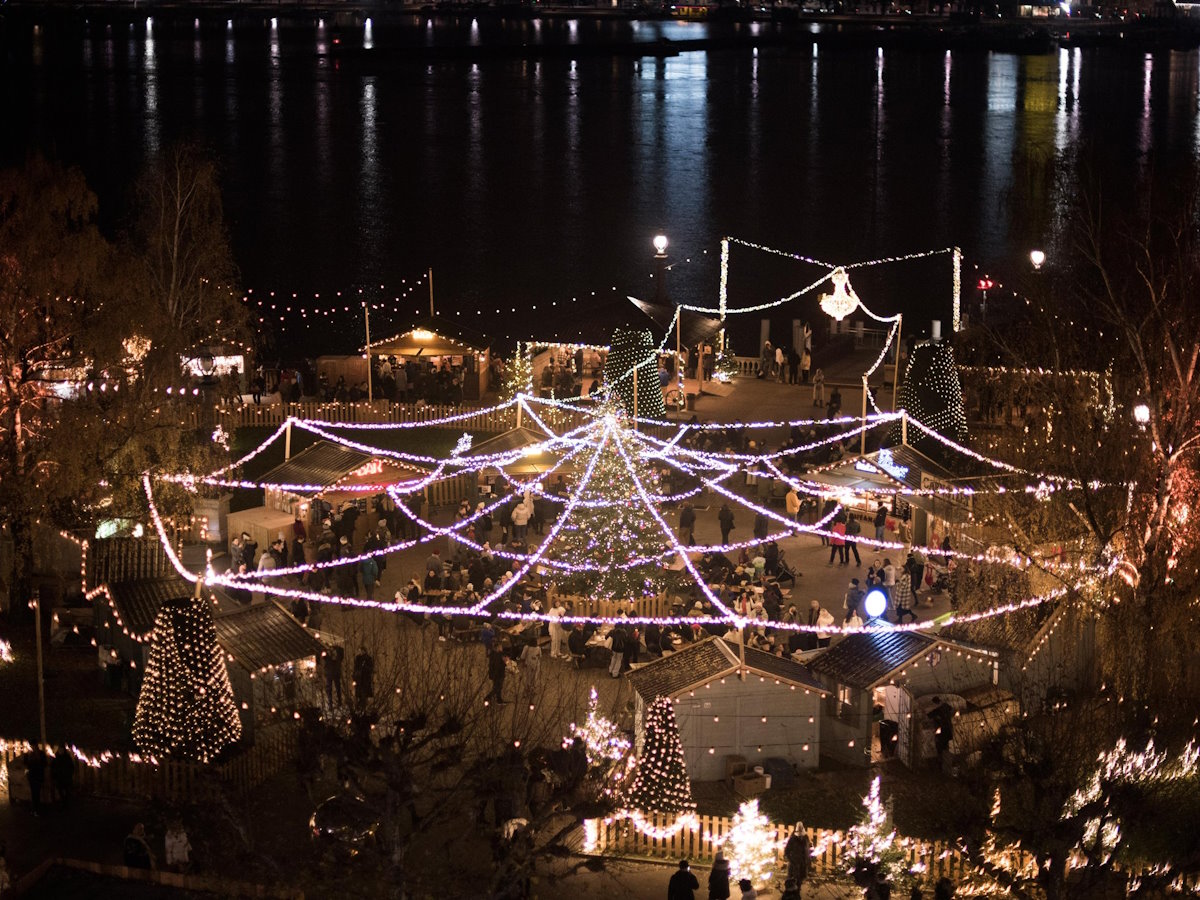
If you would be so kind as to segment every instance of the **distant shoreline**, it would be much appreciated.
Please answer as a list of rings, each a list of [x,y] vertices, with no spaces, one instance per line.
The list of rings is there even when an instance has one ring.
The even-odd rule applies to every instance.
[[[734,31],[691,40],[638,41],[621,39],[568,45],[495,43],[477,46],[400,47],[382,43],[370,50],[346,45],[336,48],[332,55],[360,61],[379,61],[515,57],[533,58],[582,56],[672,56],[687,52],[774,46],[907,47],[918,49],[974,49],[1021,53],[1046,53],[1061,47],[1111,47],[1138,50],[1185,50],[1200,47],[1200,20],[1152,18],[1125,21],[1070,18],[985,19],[962,16],[797,13],[793,8],[782,15],[759,10],[754,20],[771,27],[765,33],[753,34]],[[469,17],[508,20],[580,18],[626,21],[673,21],[672,17],[612,8],[467,4],[418,6],[379,2],[330,3],[295,0],[280,3],[164,0],[61,0],[10,0],[0,4],[0,25],[87,22],[135,22],[151,15],[164,24],[227,21],[248,26],[274,18],[283,24],[323,18],[331,29],[353,30],[370,17],[376,26],[410,21],[415,18],[450,19]],[[711,25],[734,26],[734,18],[719,12],[707,21]],[[732,14],[740,19],[749,11],[739,10]]]

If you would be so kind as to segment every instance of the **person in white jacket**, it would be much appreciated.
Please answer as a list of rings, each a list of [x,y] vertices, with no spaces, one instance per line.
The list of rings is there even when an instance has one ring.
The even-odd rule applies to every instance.
[[[548,628],[551,642],[550,651],[550,658],[555,659],[559,658],[570,659],[569,654],[563,652],[563,647],[565,635],[560,619],[566,612],[561,600],[555,598],[551,607],[547,613],[550,618]]]
[[[526,537],[528,524],[531,514],[531,510],[528,504],[522,499],[513,510],[511,516],[514,532],[513,536],[516,541],[524,542]]]
[[[832,636],[832,631],[826,630],[835,626],[835,620],[832,614],[821,606],[820,601],[812,600],[811,605],[809,623],[818,627],[817,636],[817,647],[829,647]]]

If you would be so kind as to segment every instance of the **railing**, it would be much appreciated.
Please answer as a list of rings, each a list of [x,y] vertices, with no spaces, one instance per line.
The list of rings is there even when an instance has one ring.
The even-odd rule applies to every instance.
[[[737,367],[739,375],[752,377],[756,376],[760,363],[759,357],[750,357],[736,356],[733,358]]]
[[[226,405],[218,407],[215,414],[225,429],[247,426],[279,426],[290,417],[336,423],[367,424],[394,423],[419,423],[476,412],[447,426],[466,431],[501,433],[515,426],[515,413],[511,407],[496,411],[453,404],[398,404],[385,400],[376,401],[279,403],[259,405]]]
[[[684,858],[702,862],[712,860],[732,830],[732,820],[726,817],[697,816],[697,824],[684,827],[664,837],[651,837],[636,828],[627,820],[585,820],[583,828],[582,852],[596,855],[633,856],[676,860]],[[961,881],[973,868],[957,848],[946,842],[900,838],[909,868],[919,866],[923,878],[933,882],[942,876]],[[812,876],[846,876],[848,872],[843,833],[824,829],[807,828],[810,846],[819,849],[809,865]],[[647,823],[659,829],[674,823],[674,815],[647,814]],[[781,848],[790,834],[790,826],[775,824],[772,836]]]
[[[95,765],[77,761],[74,784],[77,793],[99,797],[130,799],[146,799],[182,802],[211,798],[226,788],[240,794],[245,794],[292,763],[296,759],[298,734],[295,728],[287,723],[257,732],[255,746],[225,763],[209,766],[183,761],[163,760],[156,763],[135,761],[124,755],[103,758]],[[19,742],[8,742],[0,753],[0,764],[4,765],[24,752]]]

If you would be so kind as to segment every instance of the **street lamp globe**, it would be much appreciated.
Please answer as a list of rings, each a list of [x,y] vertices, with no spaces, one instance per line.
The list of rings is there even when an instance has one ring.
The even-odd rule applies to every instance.
[[[661,256],[665,255],[668,244],[668,240],[666,236],[662,234],[654,236],[653,245],[657,255]]]
[[[1046,259],[1046,255],[1042,250],[1035,249],[1030,252],[1030,260],[1032,265],[1035,270],[1040,270]]]
[[[1136,423],[1141,426],[1146,425],[1150,419],[1150,411],[1148,405],[1144,404],[1137,404],[1133,410],[1133,416]]]
[[[869,619],[874,619],[883,615],[887,607],[887,596],[885,592],[878,588],[874,588],[865,595],[863,602],[864,609],[867,614]]]

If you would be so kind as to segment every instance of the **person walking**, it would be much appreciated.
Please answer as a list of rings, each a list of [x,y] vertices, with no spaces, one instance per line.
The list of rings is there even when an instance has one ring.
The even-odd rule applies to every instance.
[[[524,543],[526,538],[528,527],[528,523],[531,517],[531,511],[528,504],[523,500],[512,509],[511,518],[513,526],[513,540]]]
[[[831,528],[830,545],[830,554],[827,566],[834,566],[835,559],[840,564],[848,564],[848,555],[846,551],[846,542],[845,538],[846,526],[843,521],[835,520]]]
[[[728,504],[724,503],[718,515],[718,518],[722,536],[722,544],[727,545],[729,542],[730,534],[735,526],[733,513]]]
[[[531,692],[535,689],[540,671],[541,651],[540,645],[535,640],[526,644],[522,649],[520,657],[525,678],[526,689]]]
[[[380,570],[376,557],[368,556],[362,559],[359,564],[360,573],[367,600],[374,601],[375,589],[379,579]]]
[[[798,897],[808,873],[811,855],[811,846],[805,827],[801,821],[797,820],[784,847],[784,856],[787,863],[787,878],[789,882],[794,881]]]
[[[360,709],[364,709],[373,696],[373,686],[374,664],[373,659],[364,646],[360,648],[353,662],[353,682],[356,706]]]
[[[764,379],[769,379],[772,374],[772,370],[774,362],[774,352],[770,340],[764,342],[760,357],[760,372],[758,377]]]
[[[730,900],[730,876],[729,863],[724,857],[723,852],[718,850],[711,869],[708,880],[708,900]]]
[[[28,786],[30,790],[32,814],[39,817],[41,810],[42,790],[46,777],[48,758],[41,744],[37,744],[24,754],[23,760],[25,767]]]
[[[68,807],[72,798],[76,766],[74,756],[65,744],[53,757],[50,764],[50,773],[60,806],[64,808]]]
[[[797,491],[794,487],[790,487],[785,497],[785,507],[787,516],[790,520],[800,523],[801,502]]]
[[[782,345],[775,349],[774,372],[776,379],[779,383],[783,383],[785,379],[786,370],[785,372],[786,360],[785,354]]]
[[[680,510],[679,529],[679,537],[680,545],[686,546],[695,546],[694,533],[694,528],[696,520],[696,514],[692,505],[685,500]]]
[[[682,859],[679,864],[678,869],[671,877],[668,884],[667,900],[695,900],[695,891],[699,889],[699,883],[695,876],[690,870],[688,859]]]
[[[849,565],[849,554],[852,553],[855,560],[856,567],[861,567],[861,559],[857,546],[857,539],[861,532],[861,524],[855,516],[850,515],[845,527],[846,537],[846,545],[843,554],[845,564]]]
[[[336,692],[338,707],[343,703],[342,686],[342,676],[341,672],[344,655],[343,648],[339,645],[333,645],[324,653],[324,672],[326,697],[330,707],[334,708],[334,696]]]
[[[874,522],[876,542],[885,540],[885,530],[887,518],[887,511],[884,504],[880,502],[875,513]]]
[[[813,374],[812,381],[812,405],[815,407],[824,407],[826,403],[824,386],[825,384],[825,378],[822,369],[818,367]]]
[[[498,644],[493,643],[488,652],[487,665],[488,676],[492,683],[492,690],[488,696],[489,700],[493,701],[498,705],[504,704],[503,693],[503,686],[506,673],[506,659]]]

